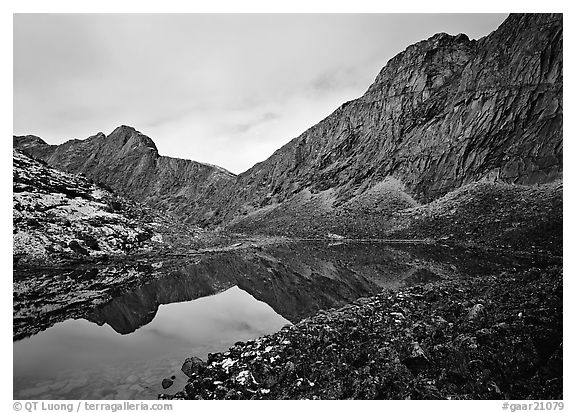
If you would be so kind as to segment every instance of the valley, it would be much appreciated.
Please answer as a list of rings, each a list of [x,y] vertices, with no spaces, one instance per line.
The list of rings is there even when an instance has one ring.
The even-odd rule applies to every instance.
[[[208,399],[563,399],[563,107],[562,14],[512,14],[492,33],[477,40],[440,33],[409,46],[388,62],[362,96],[347,103],[239,176],[215,165],[161,155],[153,139],[131,126],[121,125],[112,131],[53,145],[34,135],[13,136],[13,321],[15,398]],[[58,347],[59,339],[69,343],[73,364]]]

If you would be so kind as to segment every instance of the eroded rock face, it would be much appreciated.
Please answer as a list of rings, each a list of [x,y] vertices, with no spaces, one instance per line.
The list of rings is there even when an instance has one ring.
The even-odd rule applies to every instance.
[[[15,137],[15,144],[56,166],[72,172],[82,172],[132,198],[180,215],[189,221],[213,225],[231,223],[248,214],[304,196],[330,191],[329,205],[337,206],[369,191],[383,181],[392,179],[400,183],[409,196],[419,202],[429,202],[467,183],[486,180],[517,184],[547,183],[562,178],[562,16],[551,14],[512,15],[493,33],[475,42],[462,34],[455,36],[442,33],[410,46],[388,62],[362,97],[344,104],[329,116],[278,150],[268,159],[236,177],[216,168],[193,162],[159,156],[152,141],[132,128],[120,127],[107,137],[100,134],[83,141],[74,140],[56,147],[43,144],[32,137]]]

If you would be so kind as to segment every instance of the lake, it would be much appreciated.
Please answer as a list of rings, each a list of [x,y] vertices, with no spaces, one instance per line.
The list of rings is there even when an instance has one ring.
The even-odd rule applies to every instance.
[[[84,268],[82,273],[66,271],[15,276],[14,399],[155,399],[160,392],[173,393],[182,389],[188,378],[179,370],[185,358],[195,356],[205,359],[209,352],[224,351],[238,341],[246,341],[277,331],[287,324],[294,323],[323,309],[340,307],[358,298],[373,295],[383,290],[454,277],[469,277],[539,265],[537,259],[503,256],[442,246],[416,245],[392,245],[380,243],[346,243],[300,242],[201,254],[189,259],[155,262],[151,265],[139,263],[135,274],[133,265],[127,265],[123,272],[130,272],[133,288],[109,290],[110,274],[122,275],[123,267]],[[161,385],[162,379],[173,377],[175,383],[165,391]],[[71,305],[69,297],[82,297]]]

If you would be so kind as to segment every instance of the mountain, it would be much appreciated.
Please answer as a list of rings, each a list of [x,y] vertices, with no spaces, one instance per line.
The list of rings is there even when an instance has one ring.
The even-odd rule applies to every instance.
[[[229,211],[229,216],[292,200],[304,191],[319,195],[330,191],[327,197],[337,205],[370,190],[391,177],[402,184],[409,195],[419,202],[429,202],[469,182],[487,180],[518,184],[545,183],[561,178],[562,164],[562,17],[557,15],[511,15],[495,32],[478,41],[471,41],[464,35],[453,36],[439,34],[411,46],[389,61],[363,96],[344,104],[329,116],[277,151],[267,160],[238,176],[233,197],[228,197],[222,215]]]
[[[326,118],[278,150],[269,158],[236,177],[213,166],[159,156],[153,141],[131,128],[120,127],[107,137],[101,133],[84,141],[74,140],[58,146],[47,145],[33,137],[14,137],[15,146],[69,172],[83,172],[92,179],[110,186],[126,196],[173,213],[188,221],[206,225],[224,225],[235,231],[296,235],[336,233],[357,236],[387,236],[398,223],[394,214],[440,198],[465,185],[480,181],[520,185],[547,183],[562,179],[562,91],[562,14],[513,14],[508,17],[496,31],[476,42],[463,34],[455,36],[442,33],[412,45],[389,61],[363,96],[344,104]],[[299,228],[288,228],[295,221]]]
[[[198,209],[196,205],[201,204],[206,208],[206,200],[210,199],[224,187],[234,180],[234,175],[222,168],[193,161],[160,156],[154,142],[148,137],[128,126],[117,127],[109,136],[99,133],[84,140],[73,139],[61,145],[48,145],[41,139],[32,135],[14,137],[14,146],[44,161],[49,165],[71,173],[82,173],[96,182],[108,186],[119,194],[146,204],[158,210],[168,212],[180,217],[184,217],[186,221],[200,221],[202,217],[194,214]]]

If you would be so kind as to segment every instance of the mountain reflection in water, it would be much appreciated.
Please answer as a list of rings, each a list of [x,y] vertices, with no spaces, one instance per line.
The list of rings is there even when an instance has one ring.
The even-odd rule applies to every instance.
[[[434,281],[442,278],[479,275],[522,266],[538,266],[537,262],[527,258],[498,257],[491,254],[436,246],[408,245],[395,246],[373,243],[328,244],[319,242],[306,242],[247,248],[242,250],[213,252],[194,256],[188,261],[155,263],[155,268],[163,267],[152,279],[96,307],[86,304],[87,311],[79,313],[81,306],[74,307],[74,313],[66,313],[66,308],[57,308],[56,317],[44,317],[50,322],[38,327],[40,333],[14,343],[14,397],[22,399],[153,398],[161,391],[160,383],[163,377],[176,376],[176,382],[170,390],[177,391],[184,385],[185,378],[179,369],[184,358],[194,355],[204,357],[210,352],[223,351],[235,342],[249,340],[278,330],[288,322],[294,323],[323,309],[342,306],[358,298],[373,295],[384,289]],[[82,317],[91,322],[69,319]],[[102,267],[98,273],[107,273]]]
[[[14,398],[19,399],[135,399],[153,399],[162,391],[161,382],[164,377],[176,376],[175,384],[168,391],[176,391],[184,385],[186,378],[180,371],[182,361],[192,354],[205,358],[209,352],[223,351],[239,340],[248,340],[278,330],[288,322],[264,303],[258,301],[237,287],[233,287],[221,293],[189,302],[163,305],[154,320],[129,335],[120,335],[107,326],[99,326],[85,320],[66,320],[36,335],[14,343]]]
[[[185,264],[175,271],[153,280],[115,299],[87,315],[87,319],[100,325],[107,324],[120,334],[128,334],[153,320],[160,305],[193,300],[205,296],[216,294],[235,285],[260,301],[267,303],[279,314],[294,323],[323,309],[340,307],[358,298],[374,295],[384,289],[435,281],[443,277],[467,275],[472,276],[515,266],[525,266],[532,262],[524,258],[497,257],[464,250],[454,251],[449,255],[444,248],[415,246],[392,246],[370,243],[328,245],[311,242],[306,244],[273,246],[263,249],[238,252],[225,252],[208,255],[191,264]]]

